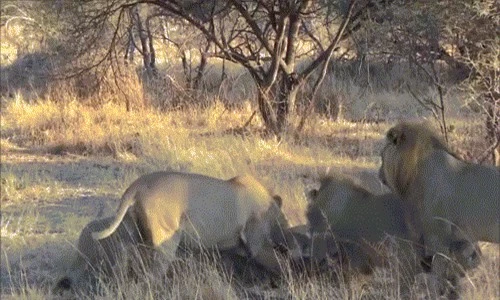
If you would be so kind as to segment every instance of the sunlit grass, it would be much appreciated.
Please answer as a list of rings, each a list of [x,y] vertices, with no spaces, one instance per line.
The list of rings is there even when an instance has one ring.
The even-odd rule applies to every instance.
[[[74,249],[79,232],[89,220],[113,213],[123,192],[139,176],[151,171],[167,170],[199,173],[225,179],[244,173],[251,173],[284,199],[283,209],[292,225],[305,224],[306,192],[316,186],[319,177],[331,171],[357,176],[366,170],[375,177],[384,133],[394,122],[371,123],[351,122],[346,120],[334,121],[313,113],[298,138],[291,131],[280,138],[262,134],[262,122],[257,114],[243,134],[233,134],[230,130],[243,126],[254,111],[250,104],[229,108],[217,100],[209,105],[166,111],[142,106],[127,113],[123,102],[109,101],[102,105],[91,105],[76,101],[58,101],[51,99],[29,102],[20,97],[2,103],[1,159],[2,251],[2,285],[6,284],[13,299],[45,298]],[[237,299],[241,297],[230,278],[218,272],[213,265],[189,261],[186,269],[178,272],[168,284],[150,274],[141,282],[118,281],[118,288],[105,290],[102,299],[140,299],[149,298],[198,299],[204,298]],[[316,298],[330,299],[376,297],[387,299],[396,299],[402,297],[397,280],[397,271],[381,269],[371,277],[355,277],[348,281],[333,282],[330,277],[296,278],[288,276],[282,288],[255,287],[251,290],[261,294],[288,296],[293,299]],[[483,244],[485,259],[481,267],[470,272],[462,282],[464,299],[493,298],[498,294],[498,247]],[[450,119],[454,128],[449,135],[452,146],[470,151],[472,157],[483,149],[483,129],[480,120]],[[433,279],[424,276],[424,287],[416,284],[410,292],[416,298],[433,298],[430,287]]]
[[[21,174],[16,174],[3,167],[0,178],[1,182],[1,193],[0,200],[3,206],[11,202],[31,202],[41,200],[56,201],[66,197],[75,195],[74,191],[70,191],[66,188],[57,182],[47,179],[25,172]]]

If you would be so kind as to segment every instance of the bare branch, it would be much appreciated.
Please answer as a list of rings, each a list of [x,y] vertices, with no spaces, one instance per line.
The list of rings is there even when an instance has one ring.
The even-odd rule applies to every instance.
[[[330,61],[335,48],[341,37],[346,27],[349,22],[354,6],[356,0],[352,0],[347,14],[343,21],[342,25],[339,29],[335,38],[326,51],[321,54],[318,58],[325,54],[323,65],[321,72],[316,81],[314,85],[313,90],[309,104],[304,111],[296,131],[300,133],[304,125],[307,117],[307,113],[312,111],[315,103],[315,96],[318,90],[326,75],[328,67]],[[308,76],[313,70],[308,71],[306,67],[306,70],[301,75],[303,78]],[[317,60],[316,60],[318,65],[322,60]]]
[[[308,77],[320,64],[326,60],[330,60],[331,57],[338,43],[341,39],[345,29],[349,23],[357,0],[351,0],[349,6],[348,11],[341,24],[334,39],[330,44],[327,49],[323,52],[304,69],[299,75],[299,80],[301,81]]]
[[[268,89],[272,87],[272,85],[276,80],[278,73],[279,68],[279,64],[282,59],[281,57],[284,50],[283,45],[285,30],[287,19],[281,15],[278,27],[278,38],[275,44],[274,50],[272,54],[272,58],[271,65],[269,69],[265,84],[268,88]],[[267,93],[267,91],[264,92]]]
[[[321,42],[312,32],[305,23],[306,22],[302,22],[302,27],[304,30],[306,34],[316,45],[320,51],[321,52],[325,51],[324,50],[324,48]]]
[[[247,9],[248,8],[245,8],[240,0],[230,0],[228,1],[234,5],[234,6],[242,16],[250,27],[251,27],[255,35],[266,49],[270,55],[273,51],[271,47],[268,42],[268,40],[264,39],[264,36],[259,26],[258,25],[249,13]]]

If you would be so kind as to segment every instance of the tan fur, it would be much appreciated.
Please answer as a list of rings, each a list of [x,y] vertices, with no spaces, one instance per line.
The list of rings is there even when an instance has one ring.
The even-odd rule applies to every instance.
[[[291,258],[297,257],[298,258],[305,256],[310,243],[309,228],[305,223],[301,225],[297,225],[293,227],[287,228],[284,230],[282,235],[275,240],[285,251],[289,252]]]
[[[364,170],[353,175],[358,179],[361,186],[375,195],[388,194],[390,191],[387,186],[384,185],[380,180],[377,170]]]
[[[110,276],[118,265],[123,265],[137,249],[135,247],[142,243],[140,234],[133,220],[126,215],[123,220],[112,235],[107,238],[97,241],[92,238],[92,232],[105,229],[112,223],[113,217],[93,221],[86,225],[82,231],[78,240],[76,257],[67,272],[67,275],[60,279],[55,288],[54,292],[58,293],[76,287],[80,284],[85,285],[89,283],[93,279],[90,275],[102,272]],[[82,286],[83,290],[93,287]]]
[[[407,123],[403,122],[388,130],[386,138],[387,142],[382,153],[382,165],[379,172],[381,180],[385,183],[407,203],[415,207],[420,220],[413,229],[416,233],[413,238],[417,238],[419,234],[423,234],[428,256],[438,252],[447,256],[465,240],[474,243],[478,241],[499,242],[500,228],[500,173],[498,168],[468,163],[456,158],[437,135],[425,125],[420,123]],[[475,263],[469,261],[472,267]],[[464,250],[462,246],[458,250]]]
[[[426,126],[420,123],[401,123],[392,128],[387,132],[386,137],[387,142],[382,153],[382,165],[379,171],[379,175],[382,181],[393,191],[405,198],[409,192],[410,185],[415,181],[417,175],[416,171],[420,162],[435,150],[441,150],[451,153],[442,139],[436,135]]]
[[[404,218],[404,212],[403,203],[394,194],[375,195],[358,185],[348,178],[337,176],[329,176],[322,179],[320,189],[311,195],[311,201],[308,207],[307,217],[312,231],[316,233],[332,232],[338,245],[345,254],[351,267],[364,272],[369,272],[373,267],[382,265],[384,261],[384,255],[374,250],[373,245],[385,240],[388,235],[394,236],[398,241],[408,241],[409,233]],[[414,254],[407,242],[405,255]],[[327,248],[333,242],[326,240]],[[415,264],[410,266],[413,270]],[[339,249],[334,249],[337,254]]]
[[[122,197],[122,201],[113,220],[106,219],[107,226],[89,226],[96,229],[91,233],[94,243],[100,243],[121,236],[120,228],[125,221],[136,225],[142,241],[145,245],[158,250],[170,256],[174,255],[181,239],[187,248],[216,248],[221,250],[230,249],[240,246],[242,241],[252,259],[274,272],[279,272],[279,263],[275,257],[273,239],[282,229],[288,227],[288,223],[281,210],[281,198],[272,196],[266,188],[250,175],[240,176],[227,180],[223,180],[196,174],[169,172],[157,172],[142,176],[130,185]],[[91,234],[85,232],[85,240]]]

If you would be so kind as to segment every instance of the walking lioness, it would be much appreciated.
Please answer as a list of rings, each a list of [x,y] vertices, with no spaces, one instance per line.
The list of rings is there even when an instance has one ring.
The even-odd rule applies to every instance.
[[[133,224],[138,235],[128,239],[135,243],[138,239],[142,244],[161,251],[168,255],[173,255],[182,239],[185,247],[192,248],[203,248],[232,249],[243,244],[250,258],[275,272],[279,272],[279,263],[273,251],[274,247],[273,241],[281,234],[281,230],[288,227],[288,223],[281,209],[281,198],[270,194],[268,190],[253,177],[248,175],[235,177],[229,180],[223,180],[196,174],[169,172],[157,172],[142,176],[130,185],[124,194],[116,215],[112,221],[106,221],[106,228],[99,222],[99,228],[93,226],[89,227],[97,230],[91,234],[94,241],[99,243],[123,234],[123,223]]]

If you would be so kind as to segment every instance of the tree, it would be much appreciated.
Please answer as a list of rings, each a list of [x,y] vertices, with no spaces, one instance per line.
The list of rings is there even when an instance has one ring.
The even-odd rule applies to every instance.
[[[231,0],[226,2],[216,1],[205,1],[201,2],[158,0],[151,3],[187,21],[203,33],[207,40],[216,46],[210,56],[225,59],[241,65],[250,73],[258,89],[258,107],[266,127],[276,134],[280,134],[288,125],[288,116],[294,112],[297,92],[300,87],[315,69],[330,58],[353,12],[355,1],[350,1],[348,7],[343,13],[344,22],[337,30],[337,38],[330,37],[324,46],[316,36],[320,30],[299,30],[314,17],[331,18],[331,7],[325,3],[310,1],[270,1],[266,0],[252,1]],[[316,51],[316,56],[301,72],[297,68],[297,60],[307,54],[312,54],[311,49],[315,46],[323,51]],[[299,43],[305,41],[315,42],[307,49],[299,49]],[[202,7],[203,9],[192,9]]]
[[[288,127],[288,118],[295,111],[297,93],[301,86],[311,78],[311,74],[322,66],[324,75],[332,55],[340,40],[359,28],[361,20],[366,17],[368,9],[376,8],[375,3],[388,3],[392,1],[346,0],[333,1],[289,0],[231,0],[227,1],[213,0],[202,1],[192,0],[181,1],[171,0],[94,0],[80,4],[79,22],[75,28],[75,37],[87,45],[98,38],[100,42],[108,40],[108,49],[104,54],[91,56],[95,63],[90,68],[109,62],[117,57],[116,53],[126,48],[128,31],[131,20],[126,12],[138,5],[147,5],[153,14],[164,15],[173,15],[187,22],[202,33],[208,42],[215,46],[205,48],[202,57],[215,57],[234,62],[245,68],[251,75],[258,89],[258,107],[266,127],[272,132],[279,135]],[[106,25],[112,24],[109,38],[101,36]],[[298,61],[305,57],[309,61],[304,67],[298,68]],[[93,46],[82,46],[82,50],[89,52]],[[316,87],[321,83],[321,76],[316,81]]]
[[[479,162],[483,160],[491,153],[492,161],[496,166],[500,166],[500,59],[500,9],[497,1],[459,1],[456,5],[456,9],[463,17],[460,23],[455,19],[447,24],[449,32],[455,34],[458,53],[456,60],[466,65],[470,70],[470,75],[462,84],[469,97],[470,101],[477,103],[482,109],[482,113],[485,117],[485,125],[487,134],[486,138],[490,146],[486,150],[484,156],[479,158]]]
[[[384,21],[373,22],[364,29],[377,32],[376,39],[372,43],[372,47],[382,53],[389,53],[404,60],[415,66],[428,77],[441,96],[439,103],[431,101],[426,103],[431,105],[433,109],[440,111],[441,119],[444,120],[444,104],[442,95],[446,89],[446,84],[439,74],[439,66],[446,64],[451,74],[455,74],[452,84],[458,82],[465,92],[471,102],[482,109],[489,146],[485,153],[490,153],[495,163],[500,166],[500,79],[498,75],[500,47],[500,10],[496,0],[480,1],[437,1],[433,2],[417,0],[419,1],[398,1],[394,2],[372,15],[372,19]],[[482,156],[477,160],[482,161],[487,156]],[[441,127],[446,133],[446,126]]]

